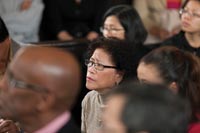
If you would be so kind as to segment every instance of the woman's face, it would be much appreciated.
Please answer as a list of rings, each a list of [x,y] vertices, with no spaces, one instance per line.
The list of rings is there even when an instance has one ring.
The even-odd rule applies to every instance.
[[[86,87],[90,90],[94,90],[101,91],[106,90],[111,88],[122,80],[122,75],[114,68],[105,68],[102,70],[97,70],[94,66],[98,64],[93,65],[95,64],[91,65],[93,66],[88,67],[87,71],[86,82]],[[97,48],[94,52],[90,59],[93,63],[96,63],[108,66],[115,66],[113,62],[112,64],[111,57],[107,52],[106,53],[103,49]]]
[[[175,94],[177,94],[179,89],[177,84],[176,82],[172,82],[168,84],[166,84],[164,80],[161,76],[160,72],[157,67],[153,64],[146,64],[143,62],[142,62],[138,65],[137,72],[137,76],[140,82],[141,81],[142,83],[146,83],[149,84],[147,83],[154,84],[160,84],[167,85],[168,88]]]
[[[196,0],[190,0],[187,4],[183,10],[181,17],[181,22],[182,30],[186,32],[192,32],[190,33],[200,32],[200,2]]]
[[[107,99],[106,107],[104,111],[102,116],[103,122],[102,132],[100,133],[126,133],[126,128],[124,124],[121,119],[121,116],[124,104],[125,104],[125,100],[124,96],[119,95],[116,95],[109,97],[108,101]]]
[[[114,37],[112,38],[117,38],[123,40],[125,39],[125,30],[121,24],[120,23],[117,17],[113,15],[111,16],[109,16],[105,19],[102,32],[103,32],[103,36],[107,38]]]
[[[155,65],[151,64],[146,64],[143,62],[141,62],[138,67],[137,70],[137,76],[140,81],[146,83],[151,83],[160,84],[164,83],[164,82],[161,76],[160,77],[160,73],[159,71],[156,67]]]

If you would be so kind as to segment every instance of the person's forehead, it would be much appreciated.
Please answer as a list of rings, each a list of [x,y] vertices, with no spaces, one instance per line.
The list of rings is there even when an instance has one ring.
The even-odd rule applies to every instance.
[[[98,48],[96,49],[95,49],[94,53],[93,53],[91,58],[93,58],[100,61],[102,60],[106,61],[105,60],[111,61],[111,57],[113,57],[107,52],[109,51],[106,51],[102,48]]]
[[[118,18],[116,16],[112,15],[113,16],[109,16],[105,19],[104,26],[109,26],[111,27],[114,26],[112,27],[117,26],[121,26],[120,22]]]

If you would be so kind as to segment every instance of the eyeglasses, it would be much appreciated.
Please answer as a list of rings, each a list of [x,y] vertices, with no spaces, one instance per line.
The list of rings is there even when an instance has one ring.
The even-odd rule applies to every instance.
[[[85,65],[88,67],[92,67],[93,65],[95,69],[99,71],[103,71],[104,69],[105,68],[118,69],[116,66],[109,66],[98,63],[96,63],[90,60],[85,60]]]
[[[124,29],[120,28],[122,29],[114,28],[110,27],[112,28],[110,28],[102,26],[101,28],[100,26],[100,30],[103,34],[103,32],[110,32],[114,34],[120,33],[118,32],[120,31],[124,31]]]
[[[200,14],[198,13],[193,12],[189,12],[189,11],[185,9],[181,9],[179,12],[181,15],[186,14],[194,18],[200,18]]]
[[[47,92],[48,90],[46,88],[33,84],[26,83],[22,81],[20,81],[14,78],[13,74],[8,70],[7,69],[6,74],[8,80],[8,84],[9,88],[14,88],[27,89],[34,90],[32,91]]]

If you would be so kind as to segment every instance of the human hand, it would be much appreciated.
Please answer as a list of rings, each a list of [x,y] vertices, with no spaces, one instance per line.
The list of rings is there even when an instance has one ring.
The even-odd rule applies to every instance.
[[[88,40],[92,41],[96,39],[97,37],[98,39],[99,34],[97,32],[93,31],[92,31],[88,33],[86,37]]]
[[[57,36],[59,40],[63,41],[67,41],[72,40],[75,38],[69,34],[69,33],[65,31],[60,31],[62,32],[59,32]]]
[[[23,2],[21,4],[20,10],[22,11],[27,10],[31,7],[32,1],[30,0],[23,0]]]
[[[19,133],[20,131],[18,127],[16,125],[12,120],[6,120],[0,119],[0,133]]]

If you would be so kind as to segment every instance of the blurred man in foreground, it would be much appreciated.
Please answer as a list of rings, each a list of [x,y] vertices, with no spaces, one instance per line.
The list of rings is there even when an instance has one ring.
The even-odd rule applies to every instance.
[[[70,112],[70,110],[75,100],[80,88],[80,82],[81,74],[79,65],[74,56],[67,52],[61,51],[55,48],[41,47],[27,47],[19,50],[11,63],[8,68],[6,72],[4,82],[2,82],[0,86],[3,90],[0,96],[0,116],[14,120],[19,122],[23,130],[27,132],[46,133],[80,133],[80,130],[76,126],[73,121]]]

